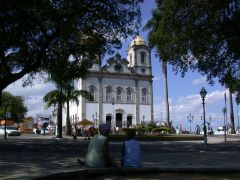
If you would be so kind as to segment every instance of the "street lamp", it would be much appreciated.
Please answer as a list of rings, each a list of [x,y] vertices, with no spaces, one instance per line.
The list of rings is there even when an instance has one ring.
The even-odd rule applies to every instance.
[[[222,111],[224,115],[224,127],[223,125],[224,131],[224,140],[226,143],[226,108],[224,107]]]
[[[111,100],[113,107],[113,119],[112,117],[113,123],[112,123],[114,127],[114,110],[115,100],[116,99],[112,98],[112,102]]]
[[[200,95],[202,99],[203,109],[203,113],[204,127],[204,148],[206,151],[207,147],[207,135],[206,130],[205,115],[205,99],[207,92],[204,87],[203,87],[200,92]]]
[[[94,116],[94,114],[92,114],[92,117],[94,124],[95,127],[99,127],[97,126],[98,122],[97,124],[98,118],[98,113],[96,111]]]
[[[92,114],[92,119],[94,123],[95,126],[95,121],[94,114]]]
[[[11,117],[11,112],[7,112],[7,107],[12,105],[10,104],[12,103],[8,104],[5,104],[4,107],[4,120],[5,118],[4,122],[5,120],[4,124],[5,128],[4,126],[4,140],[8,139],[7,138],[7,131],[6,133],[7,125],[7,119],[10,119]]]
[[[95,125],[97,128],[98,126],[97,127],[98,124],[98,114],[99,113],[95,112],[95,117],[96,115],[95,122],[96,120]]]
[[[143,115],[142,117],[143,123],[141,124],[145,125],[144,118],[145,120],[145,116]]]
[[[194,116],[190,114],[189,115],[188,117],[187,115],[188,120],[190,124],[190,135],[191,133],[191,124],[193,120]]]
[[[4,115],[6,117],[4,118],[5,120],[4,124],[5,122],[4,133],[4,139],[6,140],[7,139],[6,132],[6,127],[7,115],[6,108],[7,110],[7,105],[5,105]]]

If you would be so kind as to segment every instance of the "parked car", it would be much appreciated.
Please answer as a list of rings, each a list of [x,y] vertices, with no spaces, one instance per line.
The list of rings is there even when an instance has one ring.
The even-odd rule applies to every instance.
[[[41,130],[36,128],[33,128],[33,133],[36,134],[40,134],[41,132]]]
[[[9,136],[20,136],[21,134],[20,130],[18,128],[14,127],[7,126],[6,129],[6,134]],[[1,126],[0,129],[0,135],[4,135],[5,133],[5,126]]]

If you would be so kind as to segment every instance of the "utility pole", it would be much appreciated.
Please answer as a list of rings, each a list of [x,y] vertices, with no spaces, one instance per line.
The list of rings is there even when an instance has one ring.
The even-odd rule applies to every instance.
[[[190,114],[189,115],[188,117],[187,115],[188,120],[190,124],[190,135],[191,133],[191,124],[193,120],[194,116]]]
[[[223,128],[224,132],[224,140],[226,143],[226,114],[225,116],[226,112],[226,108],[224,107],[222,111],[224,115],[224,124]]]

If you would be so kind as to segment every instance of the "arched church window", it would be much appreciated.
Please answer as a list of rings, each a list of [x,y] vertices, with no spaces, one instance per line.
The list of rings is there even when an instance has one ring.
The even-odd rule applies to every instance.
[[[106,100],[107,102],[111,102],[112,92],[112,91],[111,87],[107,87],[106,90]]]
[[[94,87],[93,85],[89,87],[89,92],[92,96],[93,99],[91,100],[94,101],[96,100],[96,92],[95,88],[96,90],[95,85]]]
[[[127,102],[131,102],[132,100],[132,89],[131,88],[127,88]]]
[[[141,64],[146,64],[146,53],[142,51],[140,54],[141,58]]]
[[[142,90],[142,102],[145,103],[147,102],[147,91],[144,87]]]
[[[119,86],[119,88],[117,88],[117,101],[122,101],[122,90]]]
[[[132,64],[132,54],[130,54],[130,64]]]

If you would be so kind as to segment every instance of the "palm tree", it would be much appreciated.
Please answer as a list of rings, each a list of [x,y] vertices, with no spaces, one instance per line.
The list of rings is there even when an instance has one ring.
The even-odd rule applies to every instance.
[[[67,135],[71,135],[71,128],[70,117],[70,113],[69,102],[72,101],[76,103],[78,106],[79,102],[79,96],[81,96],[87,99],[88,100],[92,100],[93,97],[92,96],[88,91],[82,90],[75,90],[73,84],[68,82],[68,84],[67,82],[65,87],[64,85],[64,97],[66,105],[67,112],[66,113],[66,125],[65,134]]]
[[[165,107],[166,121],[169,128],[171,126],[170,122],[169,109],[168,93],[168,86],[167,71],[167,62],[165,61],[161,61],[162,63],[162,71],[164,83],[164,97]]]
[[[92,100],[92,96],[91,95],[88,91],[82,90],[75,90],[74,87],[71,82],[65,82],[62,88],[55,82],[56,86],[57,84],[57,89],[52,91],[51,91],[44,96],[44,102],[46,102],[47,109],[53,105],[58,105],[57,112],[57,126],[58,124],[57,132],[57,136],[58,138],[62,138],[62,108],[66,102],[66,127],[65,134],[67,135],[71,135],[71,131],[70,114],[69,102],[72,101],[78,104],[79,102],[78,97],[81,96],[89,100]]]
[[[53,105],[57,105],[57,138],[62,138],[62,112],[63,100],[64,96],[62,91],[60,90],[62,89],[58,89],[51,91],[45,95],[43,99],[46,103],[46,107],[48,108],[52,106]]]
[[[233,103],[233,99],[232,94],[234,93],[234,89],[237,87],[235,87],[237,82],[236,83],[236,79],[233,78],[231,70],[230,72],[229,70],[225,76],[225,79],[227,83],[226,86],[227,88],[228,86],[229,92],[229,97],[230,113],[230,120],[231,128],[230,126],[231,134],[235,134],[236,133],[235,129],[234,116]]]
[[[150,19],[144,27],[144,30],[150,30],[149,37],[148,35],[149,43],[151,48],[156,47],[158,55],[159,55],[159,61],[161,62],[163,78],[164,82],[164,97],[165,107],[166,121],[169,128],[171,126],[170,121],[169,110],[168,91],[167,71],[167,60],[165,57],[165,52],[162,51],[162,49],[161,45],[159,41],[161,34],[159,20],[161,17],[160,13],[158,9],[154,9],[152,13],[153,17],[154,18]]]

